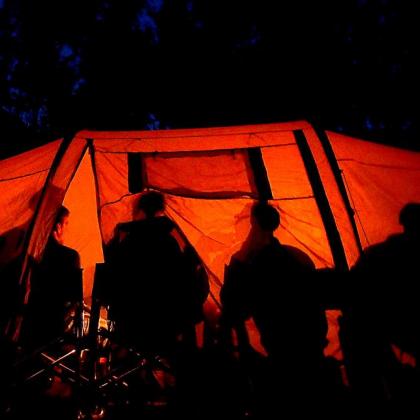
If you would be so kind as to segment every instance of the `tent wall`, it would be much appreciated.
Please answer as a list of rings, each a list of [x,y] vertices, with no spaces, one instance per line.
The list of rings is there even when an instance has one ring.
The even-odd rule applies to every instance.
[[[310,254],[317,267],[333,267],[334,262],[323,222],[305,166],[293,132],[290,128],[301,128],[302,124],[292,125],[274,124],[270,125],[228,128],[221,129],[175,130],[156,132],[122,132],[118,133],[82,132],[78,136],[93,139],[96,172],[98,181],[101,229],[105,245],[111,240],[116,223],[133,219],[133,204],[137,195],[130,193],[129,153],[140,153],[143,187],[153,188],[166,192],[168,200],[167,214],[180,225],[189,240],[197,250],[213,276],[213,291],[216,297],[223,279],[224,267],[246,238],[250,228],[250,209],[254,199],[259,197],[255,172],[250,162],[250,149],[259,150],[271,189],[272,202],[281,212],[282,226],[278,233],[280,240],[298,247]]]
[[[32,267],[33,263],[39,262],[52,229],[57,210],[63,202],[66,191],[74,175],[86,149],[86,141],[74,139],[69,141],[63,140],[55,155],[41,192],[39,200],[27,232],[28,242],[26,250],[24,248],[24,257],[20,277],[19,284],[22,285],[23,303],[27,303],[30,292],[30,282]],[[21,319],[17,319],[17,325],[15,331],[15,337],[19,335]]]
[[[299,247],[310,254],[318,267],[332,267],[334,263],[327,236],[300,151],[296,144],[294,133],[299,130],[303,131],[318,170],[350,266],[354,264],[359,254],[348,214],[323,147],[312,127],[304,121],[295,123],[188,130],[177,130],[138,132],[80,132],[72,142],[49,182],[35,224],[28,251],[31,256],[38,260],[50,231],[54,213],[63,197],[85,148],[87,138],[92,138],[95,152],[95,162],[98,178],[101,225],[104,242],[109,242],[117,222],[131,220],[133,202],[137,197],[130,192],[128,153],[138,153],[141,157],[143,186],[158,189],[168,193],[168,214],[183,226],[192,243],[198,246],[209,267],[219,280],[223,277],[223,266],[247,235],[249,211],[252,200],[258,197],[258,187],[249,159],[249,148],[260,151],[269,182],[274,204],[280,209],[283,224],[278,234],[281,240]],[[403,205],[409,201],[420,201],[419,153],[410,152],[371,143],[333,133],[327,133],[344,179],[355,215],[358,231],[363,247],[382,240],[391,233],[399,231],[398,214]],[[0,185],[2,212],[0,223],[1,247],[9,251],[1,253],[0,266],[19,252],[17,243],[22,241],[21,233],[26,231],[55,156],[61,143],[58,141],[3,161],[0,167]],[[87,251],[90,246],[82,244],[76,235],[70,240],[70,244],[93,256],[86,255],[87,267],[91,267],[94,259],[102,259],[99,250]],[[86,187],[83,200],[94,195],[91,172],[90,183],[75,179],[74,187],[69,190],[69,197],[77,195],[76,191]],[[87,218],[80,215],[77,198],[67,198],[65,202],[77,216],[78,223]],[[88,164],[86,159],[80,169],[86,174]],[[85,227],[79,225],[76,229],[86,231]]]
[[[95,264],[103,261],[102,242],[98,222],[96,196],[95,185],[90,156],[88,152],[86,152],[78,169],[65,195],[64,204],[70,212],[69,224],[64,239],[64,244],[78,250],[81,258],[81,264],[83,268],[84,292],[85,299],[88,301],[92,292]]]
[[[296,246],[309,254],[318,267],[333,267],[333,260],[325,230],[309,179],[298,147],[293,136],[287,145],[262,147],[262,154],[273,196],[273,203],[281,213],[281,226],[277,233],[281,241]]]
[[[53,226],[57,210],[64,201],[65,194],[73,178],[87,148],[86,141],[79,139],[74,139],[67,144],[62,146],[62,150],[58,151],[46,182],[45,188],[36,216],[27,251],[28,255],[36,261],[40,259]]]
[[[58,140],[43,146],[2,161],[0,165],[0,206],[1,210],[0,225],[0,269],[23,252],[26,234],[39,200],[46,180],[55,156],[62,142]]]
[[[358,232],[364,248],[372,244],[380,242],[393,233],[401,231],[399,223],[399,212],[407,202],[420,202],[420,153],[413,152],[376,144],[342,135],[328,132],[328,135],[342,173],[355,214]]]

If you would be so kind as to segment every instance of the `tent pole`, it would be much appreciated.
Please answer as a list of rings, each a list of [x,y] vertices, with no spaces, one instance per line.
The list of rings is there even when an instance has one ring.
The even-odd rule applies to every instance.
[[[355,218],[355,212],[350,202],[345,185],[343,179],[342,175],[342,171],[339,166],[334,152],[328,137],[324,130],[322,130],[314,124],[313,127],[316,134],[319,139],[324,150],[331,167],[337,184],[343,200],[347,211],[354,236],[358,249],[361,254],[363,253],[363,249],[356,223]]]
[[[102,227],[101,214],[101,205],[99,189],[99,183],[97,170],[95,156],[95,152],[93,144],[93,139],[89,138],[85,140],[87,140],[89,154],[90,156],[94,181],[95,186],[95,190],[97,209],[97,214],[102,245],[102,251],[105,252],[104,239]]]
[[[129,192],[133,194],[137,193],[142,192],[145,187],[144,176],[143,160],[142,153],[134,152],[127,153],[128,175]]]
[[[303,130],[295,130],[293,133],[298,147],[302,157],[303,161],[315,198],[318,207],[320,211],[321,217],[325,227],[332,254],[336,269],[341,272],[349,271],[349,269],[345,254],[344,248],[338,231],[330,205],[317,167]]]
[[[258,198],[261,200],[268,200],[273,198],[273,196],[267,173],[260,148],[248,148],[248,154],[250,163],[254,177],[255,185],[257,189]]]

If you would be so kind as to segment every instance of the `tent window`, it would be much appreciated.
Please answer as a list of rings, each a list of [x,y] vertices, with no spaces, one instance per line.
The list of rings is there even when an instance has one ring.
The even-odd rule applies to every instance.
[[[144,169],[147,176],[147,186],[163,190],[177,195],[193,197],[210,197],[215,198],[238,197],[244,196],[257,197],[257,191],[248,153],[244,150],[230,150],[225,151],[188,152],[184,153],[161,153],[157,155],[144,155]]]

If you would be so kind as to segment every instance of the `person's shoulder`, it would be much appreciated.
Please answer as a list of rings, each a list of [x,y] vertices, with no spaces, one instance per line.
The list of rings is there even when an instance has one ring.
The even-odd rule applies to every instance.
[[[250,258],[248,250],[240,249],[232,255],[229,261],[228,265],[231,266],[239,265],[247,263],[249,263]]]
[[[117,224],[116,229],[119,232],[123,232],[125,233],[130,232],[137,229],[141,229],[145,224],[145,219],[141,219],[143,220],[137,220],[126,222],[122,222]]]
[[[121,232],[128,233],[135,233],[135,232],[148,230],[159,231],[170,233],[170,231],[176,227],[176,224],[170,219],[166,216],[152,217],[154,218],[135,220],[128,222],[119,223],[117,226],[117,230]]]
[[[75,257],[75,256],[79,256],[79,254],[77,250],[68,246],[64,245],[61,245],[61,248],[62,252],[67,254],[67,255]]]
[[[80,265],[80,255],[78,251],[73,248],[70,247],[62,244],[59,244],[58,248],[57,248],[63,259],[65,259],[69,264],[70,265],[79,267]]]
[[[295,260],[296,262],[302,266],[306,267],[309,269],[315,269],[315,265],[311,258],[305,252],[298,248],[290,245],[282,245],[285,250],[289,256]]]
[[[68,246],[58,243],[54,238],[50,238],[46,246],[44,254],[42,261],[44,266],[49,266],[56,268],[62,267],[64,270],[68,267],[71,266],[80,268],[80,255],[77,250]]]
[[[398,253],[405,244],[405,240],[404,235],[400,234],[393,234],[388,237],[383,241],[369,246],[365,249],[362,258],[383,258],[393,254]]]
[[[116,225],[116,230],[119,231],[126,232],[131,226],[133,222],[121,222]]]
[[[230,260],[226,266],[227,269],[235,269],[247,267],[249,266],[251,261],[244,256],[239,250],[238,252],[231,256]]]
[[[155,225],[159,227],[159,228],[168,232],[170,232],[174,229],[179,229],[179,227],[168,217],[164,215],[156,217],[152,220],[154,220]]]

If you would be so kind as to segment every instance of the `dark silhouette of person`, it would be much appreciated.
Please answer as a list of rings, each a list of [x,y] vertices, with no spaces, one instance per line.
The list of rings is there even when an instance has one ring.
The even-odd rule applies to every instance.
[[[26,221],[20,225],[16,226],[0,235],[0,277],[2,281],[2,292],[0,298],[0,337],[3,333],[5,335],[10,319],[16,311],[19,304],[19,279],[25,254],[24,247],[26,236],[32,218],[28,217]],[[41,194],[37,192],[28,200],[27,205],[30,211],[34,212]]]
[[[115,328],[116,334],[124,342],[128,342],[140,350],[168,354],[172,353],[179,342],[184,342],[194,335],[194,325],[202,318],[202,306],[209,291],[208,279],[198,256],[193,248],[189,245],[178,226],[163,213],[165,207],[164,196],[156,191],[148,191],[141,195],[134,210],[135,215],[141,213],[142,219],[119,224],[110,250],[107,255],[107,259],[119,281],[112,284],[110,292],[110,313],[116,324]]]
[[[271,398],[267,405],[268,415],[272,409],[276,409],[277,403],[290,404],[299,400],[301,406],[311,394],[316,395],[316,384],[326,342],[327,323],[324,311],[317,300],[313,282],[315,267],[309,256],[297,248],[282,244],[274,236],[274,232],[280,224],[280,215],[274,207],[265,202],[259,202],[253,206],[251,214],[251,231],[241,250],[233,256],[226,272],[227,276],[220,294],[223,308],[222,317],[224,323],[236,327],[245,319],[252,316],[260,333],[261,341],[267,352],[270,365],[269,388],[267,393]]]
[[[31,285],[29,299],[25,309],[21,336],[23,344],[31,347],[47,344],[65,333],[67,318],[74,304],[81,304],[82,298],[82,281],[80,261],[80,257],[77,251],[63,244],[69,220],[70,211],[62,205],[57,212],[52,232],[47,243],[40,263],[34,266],[31,278]]]
[[[397,360],[393,346],[414,356],[418,367],[420,352],[420,307],[416,292],[420,272],[418,259],[420,254],[420,203],[408,203],[400,211],[399,220],[404,232],[389,236],[385,241],[368,247],[358,260],[351,272],[351,302],[344,313],[343,324],[343,340],[350,380],[358,400],[373,404],[406,399],[414,390],[415,383],[410,384],[403,378],[401,365]]]

